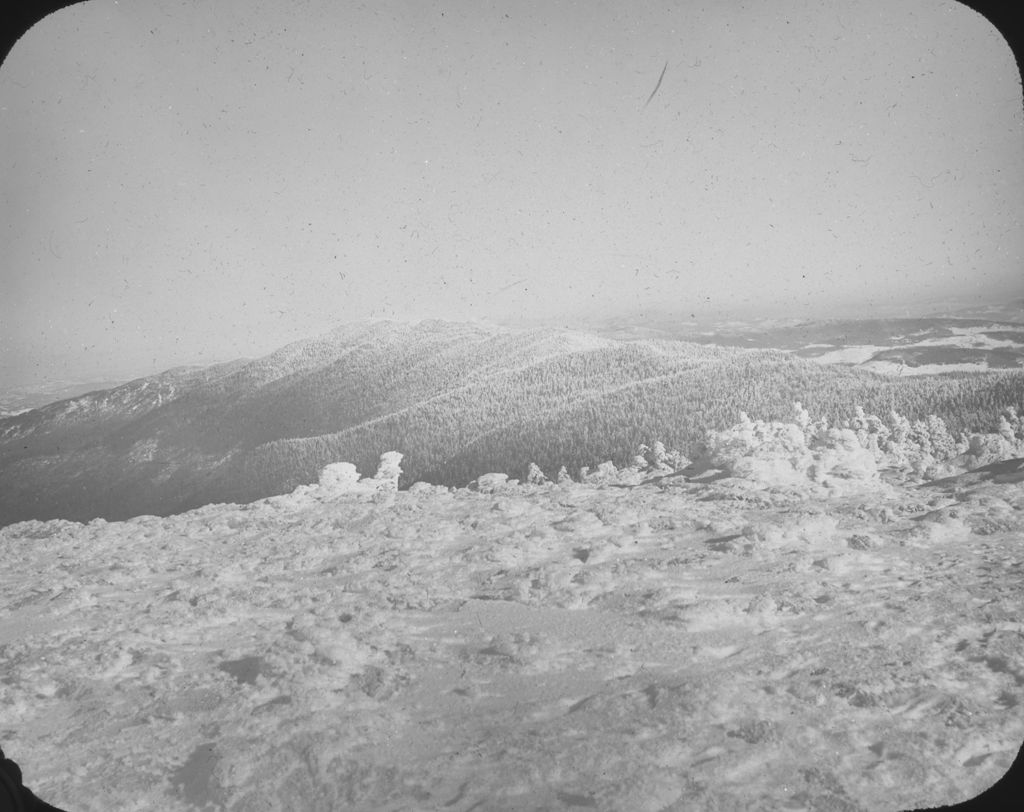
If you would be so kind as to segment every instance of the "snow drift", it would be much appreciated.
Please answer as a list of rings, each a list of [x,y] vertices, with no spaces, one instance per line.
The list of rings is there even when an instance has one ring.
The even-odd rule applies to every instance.
[[[0,529],[0,714],[5,750],[25,768],[27,781],[41,796],[68,809],[263,810],[517,810],[521,809],[676,810],[755,808],[890,810],[949,804],[972,797],[1002,776],[1023,738],[1020,571],[1024,508],[1020,458],[952,478],[925,479],[910,461],[886,467],[910,446],[865,448],[855,428],[835,430],[798,417],[792,425],[744,420],[709,439],[709,457],[674,469],[663,446],[644,449],[632,467],[599,466],[579,482],[538,472],[519,483],[502,474],[479,478],[473,489],[420,485],[396,491],[400,454],[384,454],[375,476],[362,477],[346,462],[326,466],[317,483],[253,503],[212,505],[171,517],[142,516],[123,522],[28,521]]]

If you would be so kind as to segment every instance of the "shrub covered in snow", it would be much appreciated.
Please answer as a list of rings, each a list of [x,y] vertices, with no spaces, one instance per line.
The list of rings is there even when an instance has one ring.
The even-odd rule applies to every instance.
[[[797,484],[810,480],[820,484],[835,484],[839,481],[867,482],[878,479],[880,468],[894,468],[928,479],[946,476],[991,462],[1024,455],[1024,427],[1014,408],[1004,410],[996,433],[954,438],[941,418],[934,415],[913,422],[895,412],[890,414],[888,423],[858,407],[853,418],[840,427],[830,427],[826,420],[814,420],[798,401],[793,423],[754,421],[741,411],[740,422],[726,430],[708,432],[702,461],[736,476],[774,483]]]
[[[318,481],[321,490],[339,492],[351,490],[359,481],[360,477],[356,468],[351,462],[339,462],[327,465],[321,470]]]
[[[1011,458],[1024,456],[1024,440],[1015,437],[1011,439],[1002,430],[995,433],[981,434],[973,434],[968,438],[967,447],[964,452],[958,459],[964,469],[970,469]]]
[[[1024,418],[1018,412],[1017,408],[1012,405],[1002,410],[999,420],[998,433],[1009,442],[1024,441]]]
[[[658,473],[670,473],[687,466],[690,462],[681,452],[674,450],[667,450],[664,444],[660,441],[655,441],[652,446],[641,445],[634,459],[634,466],[640,470]]]
[[[859,407],[853,420],[849,421],[850,428],[854,430],[861,445],[871,451],[880,465],[903,470],[928,479],[943,477],[991,463],[1024,455],[1024,427],[1015,406],[1002,409],[995,432],[964,434],[954,437],[943,419],[933,414],[919,420],[911,421],[894,411],[890,412],[888,425],[875,415],[866,415]]]
[[[754,421],[741,411],[739,423],[723,431],[709,432],[705,444],[705,462],[732,475],[774,484],[793,485],[805,484],[809,480],[822,484],[830,484],[837,480],[871,481],[878,478],[878,468],[874,454],[859,442],[856,432],[849,428],[830,428],[825,421],[812,422],[806,411],[797,403],[794,423]]]
[[[617,470],[614,464],[609,460],[598,465],[596,469],[592,470],[587,465],[580,469],[579,476],[580,482],[590,484],[600,484],[614,480],[617,474]]]
[[[580,481],[587,484],[596,485],[615,483],[621,483],[635,479],[636,471],[626,468],[620,471],[612,461],[606,461],[598,465],[596,469],[592,471],[587,468],[580,469]]]
[[[1001,411],[995,432],[984,434],[972,434],[967,439],[967,447],[962,451],[961,461],[968,469],[1008,459],[1024,456],[1024,421],[1015,407],[1011,406]]]

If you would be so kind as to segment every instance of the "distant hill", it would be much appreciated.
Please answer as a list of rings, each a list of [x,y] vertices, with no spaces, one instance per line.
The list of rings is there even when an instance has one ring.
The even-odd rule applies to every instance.
[[[29,386],[22,386],[0,390],[0,418],[11,416],[61,400],[72,398],[90,392],[113,388],[123,383],[125,379],[113,380],[107,378],[84,381],[61,381]]]
[[[957,371],[970,372],[1024,369],[1024,322],[965,315],[986,310],[982,308],[977,311],[964,311],[960,314],[911,318],[822,320],[752,323],[721,323],[699,326],[681,319],[675,322],[663,316],[640,327],[609,321],[597,328],[599,334],[620,339],[661,338],[724,346],[783,350],[819,363],[855,366],[881,374],[916,375]],[[1003,308],[991,307],[986,309],[1003,315],[1016,315],[1018,308],[1010,305]]]
[[[212,502],[254,500],[312,482],[326,463],[344,460],[372,473],[383,450],[403,452],[403,487],[417,480],[459,486],[490,470],[521,477],[531,461],[553,476],[563,464],[573,473],[606,460],[627,463],[640,443],[657,440],[689,453],[708,430],[732,425],[741,409],[763,419],[789,419],[794,400],[801,400],[813,414],[835,420],[851,415],[856,404],[883,415],[893,408],[912,418],[939,413],[954,431],[992,428],[1000,407],[1023,402],[1024,372],[930,376],[915,379],[884,377],[839,366],[823,366],[778,349],[745,349],[679,341],[619,340],[555,328],[521,331],[427,320],[414,325],[380,322],[345,326],[318,338],[294,343],[260,359],[176,370],[62,401],[0,421],[0,525],[29,518],[120,519],[141,514],[171,514]]]
[[[952,303],[928,315],[936,317],[946,317],[980,319],[1001,322],[1012,322],[1024,324],[1024,297],[1017,297],[995,302],[989,302],[984,304],[966,305],[962,303]]]

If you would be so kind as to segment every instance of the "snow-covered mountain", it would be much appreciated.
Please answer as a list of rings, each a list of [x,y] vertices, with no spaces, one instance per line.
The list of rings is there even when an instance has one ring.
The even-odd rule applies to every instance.
[[[639,327],[632,322],[627,324],[607,323],[598,329],[603,334],[620,338],[662,338],[736,347],[780,349],[819,363],[853,366],[880,374],[901,375],[922,375],[949,372],[976,372],[1024,369],[1024,321],[974,317],[961,314],[912,318],[772,321],[749,323],[719,323],[702,326],[662,317]],[[991,312],[1006,315],[1008,308],[993,308]],[[1014,316],[1016,309],[1008,309]]]
[[[970,799],[1002,777],[1024,738],[1021,571],[1024,566],[1024,459],[1000,460],[969,473],[925,482],[878,445],[849,430],[828,429],[799,412],[795,424],[745,420],[711,438],[709,457],[674,471],[657,448],[625,470],[606,464],[579,481],[515,483],[495,474],[457,491],[421,483],[397,490],[399,454],[384,455],[377,476],[361,480],[352,465],[331,464],[316,483],[251,504],[212,504],[181,515],[114,522],[32,521],[0,528],[0,737],[38,795],[66,809],[257,810],[665,810],[780,809],[867,811],[933,807]]]
[[[993,429],[1000,407],[1021,403],[1024,373],[1018,371],[963,378],[924,376],[915,381],[891,379],[833,365],[828,367],[773,349],[754,350],[677,341],[622,340],[560,329],[517,330],[426,320],[417,324],[378,322],[345,326],[318,338],[294,343],[265,357],[202,368],[183,368],[55,403],[0,421],[0,524],[29,518],[120,519],[142,514],[164,515],[219,501],[250,501],[314,481],[320,468],[342,458],[370,467],[384,449],[399,449],[406,457],[403,487],[417,480],[459,486],[490,470],[523,477],[530,462],[554,471],[564,464],[571,472],[609,460],[625,464],[640,444],[658,440],[687,453],[703,440],[704,431],[729,426],[742,410],[773,418],[785,416],[796,399],[833,420],[852,415],[857,404],[883,416],[893,408],[915,419],[937,412],[953,432]]]
[[[3,389],[0,393],[0,418],[13,416],[61,400],[67,400],[91,392],[115,388],[125,381],[122,380],[112,380],[108,378],[72,381],[50,381],[45,383]]]

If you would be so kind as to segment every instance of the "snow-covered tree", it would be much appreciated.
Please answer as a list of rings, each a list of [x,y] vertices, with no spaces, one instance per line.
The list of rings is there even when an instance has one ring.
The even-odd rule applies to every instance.
[[[890,424],[891,428],[890,437],[890,443],[894,446],[901,446],[911,436],[911,424],[909,420],[893,410],[890,414]]]
[[[867,430],[869,437],[874,437],[876,442],[879,446],[883,446],[887,442],[891,435],[890,429],[885,424],[882,419],[875,415],[867,415]]]
[[[655,441],[652,446],[640,445],[633,460],[633,468],[638,471],[669,473],[685,467],[690,464],[690,460],[681,452],[676,450],[668,450],[662,441]]]
[[[547,484],[549,480],[537,464],[532,462],[529,465],[526,478],[526,482],[532,485],[540,485]]]
[[[592,473],[588,468],[581,469],[580,477],[581,481],[590,484],[601,484],[618,480],[619,472],[614,463],[610,461],[602,462]]]
[[[797,423],[754,421],[741,412],[739,423],[724,431],[709,432],[705,445],[709,463],[733,475],[775,484],[797,485],[811,481],[835,487],[839,481],[852,480],[863,482],[877,479],[878,472],[875,455],[860,443],[856,432],[850,428],[828,428],[825,421],[812,422],[809,415],[798,405],[795,410]]]
[[[799,400],[794,403],[795,421],[796,425],[803,431],[807,430],[811,422],[810,414],[803,406]]]
[[[1008,442],[1013,443],[1016,438],[1015,427],[1010,421],[1010,416],[1004,413],[1000,415],[997,430],[997,434]]]
[[[932,451],[931,437],[928,424],[922,420],[917,420],[911,423],[910,432],[908,438],[903,442],[911,449],[921,455],[931,455]]]
[[[1001,433],[992,433],[982,434],[971,434],[968,443],[968,448],[964,456],[964,464],[968,469],[977,467],[1005,459],[1012,458],[1017,450],[1014,445]]]
[[[925,420],[928,432],[932,455],[939,461],[947,461],[958,454],[956,442],[949,432],[944,421],[933,414],[929,414]]]
[[[1024,418],[1019,413],[1017,407],[1010,405],[1003,410],[1003,416],[1006,420],[1008,427],[1013,431],[1015,439],[1024,440]]]
[[[374,479],[378,484],[378,488],[382,490],[397,490],[402,470],[400,465],[403,455],[395,450],[381,454],[378,469],[375,475]]]

